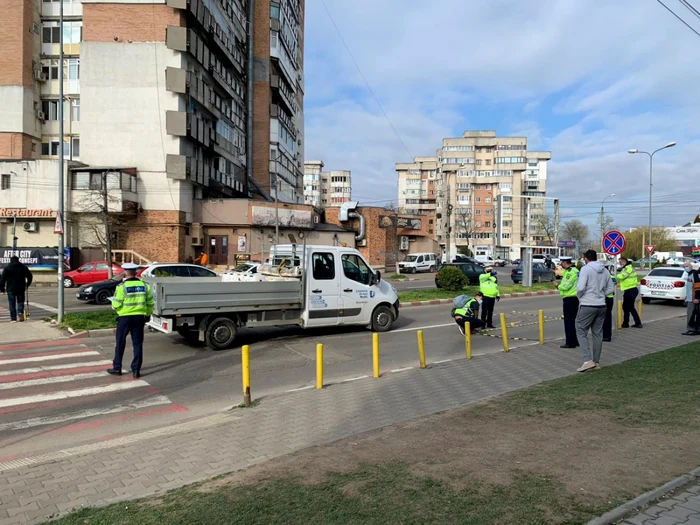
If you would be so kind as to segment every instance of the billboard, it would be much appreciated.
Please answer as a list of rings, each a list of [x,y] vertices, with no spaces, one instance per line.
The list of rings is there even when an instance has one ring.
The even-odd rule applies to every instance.
[[[279,225],[283,227],[290,227],[306,229],[311,229],[313,225],[312,218],[312,214],[310,210],[301,210],[285,208],[281,205],[278,211],[279,217]],[[276,217],[276,210],[272,207],[266,207],[252,206],[252,225],[257,226],[275,226],[277,222]]]
[[[0,269],[2,269],[10,263],[10,259],[13,255],[19,257],[20,261],[32,271],[52,271],[56,272],[58,269],[58,249],[49,247],[42,248],[34,247],[25,247],[14,250],[10,247],[0,248]],[[65,249],[64,266],[68,270],[70,259],[70,249]]]

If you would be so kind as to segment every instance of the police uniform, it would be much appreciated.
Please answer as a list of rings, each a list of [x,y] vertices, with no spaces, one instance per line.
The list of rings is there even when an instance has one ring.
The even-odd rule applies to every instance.
[[[629,328],[630,313],[633,318],[635,327],[642,328],[642,322],[635,308],[635,301],[639,293],[637,286],[638,282],[636,272],[633,266],[628,262],[617,275],[617,280],[623,295],[623,308],[624,316],[622,326],[624,328]]]
[[[486,268],[484,273],[479,276],[480,290],[483,296],[482,310],[481,315],[481,321],[489,328],[494,328],[493,323],[493,314],[496,302],[500,297],[500,293],[498,288],[497,279],[493,274],[496,272],[491,272],[491,267]]]
[[[461,308],[454,309],[453,316],[460,329],[460,332],[465,335],[464,326],[468,321],[470,324],[470,329],[473,331],[484,327],[485,323],[478,318],[479,312],[479,303],[477,299],[472,298]]]
[[[579,301],[577,295],[577,290],[579,271],[574,265],[563,271],[561,283],[557,287],[563,302],[563,311],[565,334],[565,344],[560,348],[575,348],[579,346],[576,333],[575,322],[579,307]],[[563,257],[561,261],[573,264],[572,258],[568,257]]]
[[[121,375],[123,357],[125,349],[127,336],[131,334],[134,356],[131,366],[133,378],[139,378],[143,359],[144,326],[153,311],[154,299],[150,286],[137,277],[129,277],[117,286],[111,307],[117,312],[118,318],[116,336],[115,356],[113,362],[113,367],[107,371],[113,375]],[[135,270],[139,267],[134,264],[125,264],[121,267],[125,270]]]
[[[608,342],[612,341],[612,314],[614,303],[614,299],[615,295],[613,290],[613,293],[608,294],[605,299],[606,307],[606,315],[603,326],[603,341]],[[613,277],[611,275],[611,282],[612,280],[614,285]]]

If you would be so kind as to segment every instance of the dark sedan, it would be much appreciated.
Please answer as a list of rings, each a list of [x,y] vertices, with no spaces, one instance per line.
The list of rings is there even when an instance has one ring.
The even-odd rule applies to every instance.
[[[537,283],[542,282],[553,282],[556,278],[555,272],[544,264],[540,263],[533,263],[533,270],[532,274],[533,278],[533,282]],[[516,284],[522,282],[523,276],[523,266],[521,263],[518,267],[513,269],[511,273],[512,281]]]
[[[82,286],[76,291],[76,297],[80,300],[100,304],[109,304],[110,302],[109,298],[114,295],[117,285],[123,280],[123,276],[121,274],[117,274],[111,279],[106,280]]]
[[[470,285],[479,285],[479,276],[484,273],[483,267],[477,264],[456,262],[458,263],[443,264],[440,268],[440,270],[448,266],[458,267],[467,278]],[[439,287],[438,278],[439,270],[435,275],[435,284],[438,289]]]

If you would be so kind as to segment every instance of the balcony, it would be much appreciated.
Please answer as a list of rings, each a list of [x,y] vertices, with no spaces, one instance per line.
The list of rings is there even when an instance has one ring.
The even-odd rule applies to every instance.
[[[71,170],[70,179],[71,188],[70,197],[72,211],[80,213],[104,213],[104,194],[107,193],[107,208],[109,213],[128,214],[137,214],[138,208],[136,168],[123,169],[113,168],[83,168]]]
[[[294,100],[294,93],[278,75],[272,73],[271,78],[271,88],[279,95],[279,99],[290,113],[295,114],[299,111],[298,106]]]

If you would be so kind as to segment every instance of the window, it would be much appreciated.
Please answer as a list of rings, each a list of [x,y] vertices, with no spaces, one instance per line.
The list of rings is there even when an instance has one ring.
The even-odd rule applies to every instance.
[[[11,187],[10,174],[2,174],[0,178],[0,190],[9,190]]]
[[[486,211],[486,215],[491,215],[492,211],[491,209],[487,209]]]
[[[93,271],[94,267],[94,264],[90,263],[92,264],[88,264],[84,265],[77,270],[80,272],[89,272]]]
[[[75,99],[71,100],[71,120],[74,121],[80,121],[80,99]]]
[[[475,202],[480,203],[481,201],[481,197],[476,197],[475,200]]]
[[[99,271],[107,271],[109,270],[109,266],[105,263],[98,263],[97,266],[96,270]]]
[[[502,226],[505,227],[512,227],[512,221],[502,221]]]
[[[480,159],[479,159],[475,161],[475,165],[482,165],[483,161]]]
[[[44,24],[42,31],[42,40],[44,44],[49,44],[53,43],[57,44],[60,43],[60,29],[58,25],[54,26],[48,25],[50,24]]]
[[[500,157],[496,159],[496,163],[499,164],[523,163],[524,163],[526,159],[522,157]]]
[[[503,202],[511,202],[513,201],[513,197],[509,196],[503,196],[502,199]]]
[[[485,223],[485,227],[490,227],[491,225],[490,221],[486,221]]]
[[[50,155],[54,156],[58,156],[59,154],[59,142],[57,141],[51,141],[50,146]]]
[[[371,281],[372,272],[363,260],[357,255],[342,255],[342,262],[344,275],[350,279],[361,284],[370,285]]]
[[[481,215],[481,209],[476,209],[475,214],[477,215]]]
[[[511,239],[511,233],[503,233],[502,236],[503,239]]]
[[[486,165],[490,165],[492,164],[492,160],[488,159],[485,162]]]
[[[335,276],[334,256],[330,253],[315,253],[312,255],[313,277],[316,280],[333,280]]]
[[[270,7],[270,18],[278,20],[280,19],[280,4],[277,2],[271,2]]]
[[[191,266],[187,267],[190,276],[195,277],[215,277],[216,273],[201,267]],[[256,272],[251,272],[254,273]]]
[[[486,197],[484,201],[486,203],[491,203],[491,197]]]
[[[512,189],[512,183],[501,183],[500,182],[499,187],[501,191],[505,190],[509,190]]]
[[[80,156],[80,139],[75,137],[71,139],[71,144],[72,158],[76,158]]]
[[[45,120],[50,121],[55,121],[59,120],[59,116],[58,100],[42,100],[42,111],[44,115]]]

